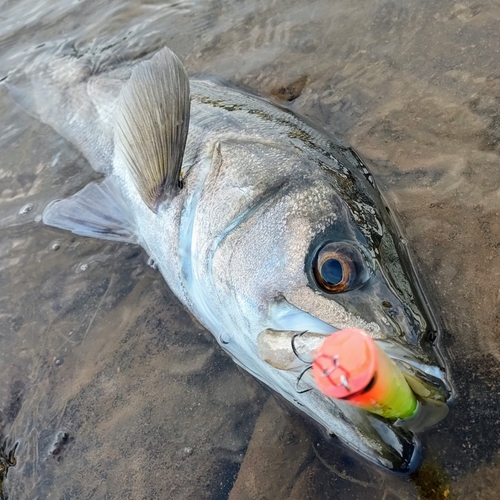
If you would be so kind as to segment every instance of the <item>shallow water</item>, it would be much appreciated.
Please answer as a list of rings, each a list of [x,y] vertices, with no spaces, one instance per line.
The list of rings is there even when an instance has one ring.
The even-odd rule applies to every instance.
[[[225,355],[208,333],[184,311],[140,248],[76,237],[37,222],[47,202],[73,193],[96,176],[78,152],[48,127],[29,117],[13,103],[0,85],[0,357],[0,473],[5,497],[16,499],[132,498],[137,499],[417,499],[490,499],[500,490],[500,325],[500,217],[500,71],[500,5],[494,1],[299,1],[86,2],[26,0],[3,2],[0,20],[0,79],[40,52],[53,53],[73,46],[77,52],[112,53],[118,58],[141,59],[166,44],[180,56],[190,73],[211,73],[275,98],[300,96],[286,105],[314,123],[349,142],[368,160],[380,187],[400,219],[426,289],[443,328],[442,345],[446,349],[457,394],[451,413],[440,425],[423,436],[426,454],[422,468],[409,479],[388,475],[320,436],[308,420],[287,409]]]

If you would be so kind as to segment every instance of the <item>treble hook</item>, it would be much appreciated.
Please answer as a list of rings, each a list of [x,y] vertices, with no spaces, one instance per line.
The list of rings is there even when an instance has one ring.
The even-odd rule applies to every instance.
[[[299,388],[299,384],[302,378],[307,371],[312,368],[312,364],[310,364],[304,368],[298,377],[296,381],[295,386],[296,392],[300,394],[308,392],[312,390],[313,388],[311,387],[306,389],[300,390]]]
[[[312,361],[304,359],[299,353],[295,345],[295,339],[309,332],[307,330],[294,334],[291,340],[291,345],[293,352],[298,359],[306,365],[306,366],[301,372],[297,378],[295,384],[295,390],[300,394],[308,392],[314,388],[309,388],[301,390],[299,388],[299,384],[301,380],[307,371],[312,368]]]
[[[304,360],[298,352],[295,346],[295,339],[309,332],[307,330],[294,334],[291,340],[291,346],[294,353],[299,360],[306,364],[310,365],[313,362],[310,360]]]

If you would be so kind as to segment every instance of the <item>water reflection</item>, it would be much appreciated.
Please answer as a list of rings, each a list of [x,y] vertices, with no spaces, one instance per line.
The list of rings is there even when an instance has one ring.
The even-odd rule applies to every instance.
[[[242,499],[365,498],[493,498],[498,490],[499,432],[498,326],[500,221],[499,170],[500,121],[499,32],[500,7],[494,2],[369,1],[183,2],[82,2],[25,0],[5,4],[0,24],[1,78],[39,53],[75,50],[102,54],[104,60],[141,58],[166,44],[179,54],[191,73],[211,73],[269,96],[284,97],[289,107],[330,132],[339,134],[372,162],[372,170],[399,217],[444,330],[442,342],[447,349],[458,397],[447,419],[425,437],[426,459],[420,472],[408,480],[386,475],[327,442],[300,416],[281,407],[254,379],[239,370],[180,306],[138,248],[79,238],[41,225],[37,221],[47,202],[73,193],[95,177],[78,152],[48,128],[17,109],[1,87],[0,242],[0,464],[5,493],[12,498],[152,498]]]

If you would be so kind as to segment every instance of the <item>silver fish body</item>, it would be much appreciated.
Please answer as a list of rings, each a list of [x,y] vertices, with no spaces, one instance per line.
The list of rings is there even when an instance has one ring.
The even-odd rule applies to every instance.
[[[130,168],[138,138],[121,147],[135,125],[133,114],[120,113],[144,86],[154,85],[154,71],[137,84],[125,99],[123,90],[137,71],[124,67],[97,76],[77,65],[78,71],[64,72],[64,68],[77,63],[68,60],[36,70],[44,75],[46,84],[34,84],[28,79],[11,85],[11,93],[21,105],[80,147],[95,169],[108,174],[102,185],[92,184],[70,199],[51,203],[44,214],[45,222],[80,234],[138,243],[146,249],[172,290],[237,363],[367,459],[396,472],[409,472],[418,464],[420,443],[410,429],[326,396],[313,387],[307,392],[298,391],[297,380],[304,366],[300,361],[293,370],[280,370],[259,356],[258,337],[264,331],[308,331],[326,335],[347,326],[365,329],[401,367],[433,388],[434,403],[443,406],[451,395],[442,360],[433,343],[437,331],[396,226],[363,161],[350,147],[309,126],[290,112],[260,98],[209,79],[190,79],[190,117],[176,120],[170,127],[182,136],[181,120],[189,120],[177,169],[163,175],[181,179],[182,187],[141,177],[141,165]],[[315,274],[319,252],[329,245],[348,259],[355,277],[341,294],[323,289]],[[167,82],[167,93],[183,85],[181,81]],[[169,65],[173,55],[165,48],[162,55]],[[146,126],[137,128],[139,138],[149,133]],[[161,64],[160,56],[154,56],[150,67]],[[154,187],[147,196],[141,183]],[[43,103],[44,95],[53,94],[52,102]],[[180,141],[165,145],[167,153]]]

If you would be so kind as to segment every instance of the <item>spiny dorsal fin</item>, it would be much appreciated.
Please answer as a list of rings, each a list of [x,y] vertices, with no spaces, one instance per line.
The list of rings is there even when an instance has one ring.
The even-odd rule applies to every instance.
[[[179,186],[180,173],[189,124],[190,97],[188,76],[180,60],[169,49],[164,48],[150,60],[139,64],[134,70],[129,80],[120,93],[115,116],[115,142],[117,151],[127,165],[142,199],[151,210],[155,212],[162,195],[173,196]]]

